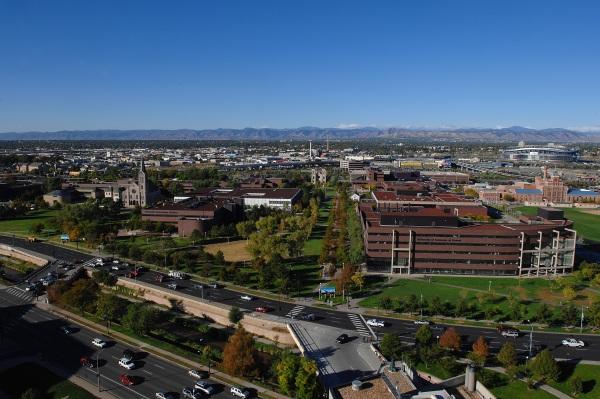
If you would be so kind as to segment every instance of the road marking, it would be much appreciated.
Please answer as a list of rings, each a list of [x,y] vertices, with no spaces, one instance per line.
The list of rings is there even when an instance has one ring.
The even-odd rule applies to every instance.
[[[154,365],[154,366],[161,369],[165,370],[165,368],[164,367],[157,364]]]
[[[150,375],[152,375],[152,373],[146,370],[142,370],[142,372],[144,372]]]
[[[297,305],[289,311],[286,315],[286,317],[291,318],[295,317],[297,315],[302,312],[305,308],[305,306]]]

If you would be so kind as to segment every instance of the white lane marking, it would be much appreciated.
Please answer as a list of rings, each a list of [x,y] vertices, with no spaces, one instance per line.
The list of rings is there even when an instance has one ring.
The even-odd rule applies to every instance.
[[[142,372],[144,372],[150,375],[152,375],[152,373],[146,370],[142,370]]]
[[[157,364],[154,364],[155,367],[165,370],[165,368],[164,367]]]

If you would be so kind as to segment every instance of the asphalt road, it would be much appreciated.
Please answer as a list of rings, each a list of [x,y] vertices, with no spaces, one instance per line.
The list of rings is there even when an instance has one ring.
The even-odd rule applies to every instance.
[[[196,379],[187,374],[188,370],[143,351],[139,348],[128,346],[88,329],[77,326],[32,305],[26,293],[15,287],[0,290],[0,321],[2,328],[2,340],[17,343],[10,346],[13,353],[0,355],[32,355],[51,360],[70,375],[77,375],[96,385],[98,380],[97,370],[100,369],[100,386],[103,391],[108,391],[120,398],[129,399],[154,399],[156,392],[171,392],[182,399],[181,391],[184,386],[193,386]],[[136,369],[128,371],[117,364],[125,348],[135,352]],[[212,380],[218,392],[210,397],[230,398],[229,388]],[[123,386],[119,380],[119,376],[124,373],[136,377],[137,384],[130,387]],[[94,361],[98,359],[99,368],[90,369],[80,365],[81,356],[87,356]],[[103,349],[96,348],[91,343],[94,338],[101,338],[110,344]],[[66,334],[61,331],[60,327],[65,325],[73,328],[73,333]]]
[[[154,277],[160,273],[146,270],[138,279],[144,282],[168,288],[168,284],[175,282],[178,286],[177,290],[207,300],[238,307],[251,312],[260,307],[270,307],[270,314],[287,318],[304,314],[314,314],[316,318],[315,323],[348,331],[351,336],[367,340],[373,333],[379,336],[387,332],[398,333],[406,343],[414,342],[414,334],[419,326],[410,321],[381,317],[377,318],[385,321],[386,326],[382,328],[369,328],[360,314],[345,312],[261,298],[255,298],[250,301],[241,299],[242,294],[225,288],[211,288],[204,284],[202,289],[195,288],[199,283],[189,280],[177,280],[165,278],[163,282],[157,282]],[[585,335],[580,338],[587,344],[584,348],[569,348],[561,345],[561,341],[567,336],[563,334],[533,332],[533,348],[550,348],[556,358],[592,360],[600,360],[600,336]],[[498,350],[504,342],[512,340],[523,356],[528,355],[530,337],[527,326],[523,326],[520,336],[516,338],[502,337],[495,329],[476,327],[456,326],[457,330],[462,337],[464,351],[470,351],[473,342],[480,336],[485,336],[492,351]],[[21,239],[0,236],[0,242],[8,243],[28,249],[70,261],[77,260],[90,260],[91,256],[67,249],[55,247],[49,244],[31,243]],[[440,335],[445,326],[438,325],[434,326],[434,335]],[[102,267],[122,276],[129,270],[112,271],[109,266]],[[331,338],[333,342],[337,335],[334,333]]]

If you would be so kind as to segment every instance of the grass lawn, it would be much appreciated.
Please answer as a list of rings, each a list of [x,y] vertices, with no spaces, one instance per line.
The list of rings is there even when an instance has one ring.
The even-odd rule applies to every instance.
[[[67,398],[72,399],[91,399],[96,398],[92,394],[85,390],[70,382],[65,380],[46,369],[34,363],[23,363],[0,373],[0,385],[3,391],[7,393],[10,397],[18,398],[29,388],[37,389],[41,394],[41,396],[46,398],[61,399]],[[32,378],[24,378],[29,375]]]
[[[35,223],[44,222],[53,217],[60,211],[57,210],[36,210],[28,213],[28,214],[15,219],[5,220],[0,220],[0,232],[19,235],[26,235],[30,234],[30,228]]]
[[[573,221],[574,223],[574,229],[577,231],[578,235],[586,239],[594,241],[600,241],[600,215],[589,213],[584,209],[570,208],[563,208],[565,217]],[[533,215],[537,214],[537,207],[529,206],[522,206],[514,208],[526,215]]]
[[[220,249],[223,253],[226,261],[231,262],[235,262],[250,261],[252,257],[246,248],[247,244],[247,240],[239,240],[235,241],[232,241],[228,243],[217,243],[204,245],[204,250],[208,253],[215,255]]]
[[[457,374],[455,373],[449,372],[436,363],[435,362],[428,365],[428,368],[423,362],[419,362],[416,367],[417,370],[427,373],[433,376],[445,380]]]
[[[588,365],[581,364],[575,365],[567,363],[559,363],[562,373],[562,377],[560,382],[552,383],[550,385],[569,395],[571,395],[568,382],[569,379],[575,376],[579,376],[582,380],[583,384],[583,393],[577,397],[581,399],[593,399],[600,398],[600,384],[599,380],[600,374],[600,366]]]
[[[520,381],[512,381],[505,385],[489,389],[495,395],[497,399],[555,399],[555,396],[551,395],[545,391],[539,390],[529,390],[524,382]]]

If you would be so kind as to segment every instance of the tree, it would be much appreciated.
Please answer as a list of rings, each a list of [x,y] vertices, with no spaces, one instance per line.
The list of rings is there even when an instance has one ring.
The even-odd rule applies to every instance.
[[[511,367],[516,365],[518,361],[518,357],[517,352],[515,346],[512,342],[505,342],[502,346],[500,350],[497,355],[497,360],[507,369]]]
[[[351,279],[354,285],[360,289],[358,290],[362,290],[364,283],[365,279],[364,278],[364,274],[360,272],[356,271],[352,276]]]
[[[251,220],[247,220],[247,221],[240,222],[236,224],[236,230],[239,236],[240,236],[247,239],[255,230],[256,232],[255,222]]]
[[[415,338],[418,343],[423,346],[427,346],[432,342],[433,336],[431,329],[428,325],[421,325],[418,329],[415,334]]]
[[[460,336],[456,331],[454,327],[450,327],[444,331],[444,333],[440,336],[439,343],[440,347],[450,350],[455,351],[459,351],[461,346],[461,340]]]
[[[485,364],[485,362],[489,354],[489,346],[483,336],[479,336],[472,346],[472,350],[470,358],[477,363],[481,365]]]
[[[479,195],[477,191],[471,188],[467,188],[464,190],[464,194],[469,197],[475,198],[479,198]]]
[[[126,308],[126,301],[121,299],[116,295],[111,293],[109,294],[100,294],[96,304],[96,315],[101,318],[109,322],[113,322],[119,319],[123,314]]]
[[[217,265],[225,265],[226,263],[226,262],[223,251],[219,250],[215,253],[213,260],[216,266]]]
[[[232,324],[236,324],[241,321],[244,316],[244,314],[238,307],[234,306],[230,308],[229,315],[229,320]]]
[[[398,359],[401,355],[404,349],[400,338],[397,334],[385,333],[379,345],[382,354],[388,359]]]
[[[158,317],[158,313],[156,309],[145,303],[132,303],[127,306],[127,311],[122,320],[124,326],[133,332],[139,335],[147,335],[150,331],[154,323]]]
[[[282,393],[289,396],[293,396],[295,391],[295,381],[299,365],[299,358],[290,352],[287,352],[281,356],[275,367],[278,384]]]
[[[86,311],[93,311],[93,305],[95,304],[98,294],[99,289],[97,284],[94,281],[87,278],[80,278],[74,282],[70,288],[62,295],[62,299],[63,303],[73,308],[77,308],[82,314]]]
[[[547,349],[544,349],[534,358],[530,365],[530,367],[534,375],[542,381],[544,382],[549,381],[554,381],[558,378],[560,371],[558,365],[552,356],[551,352]]]
[[[575,289],[571,286],[566,286],[562,291],[562,293],[565,299],[569,300],[573,300],[577,297],[577,293]]]
[[[20,395],[20,399],[39,399],[43,397],[41,393],[38,389],[33,388],[29,388]]]
[[[295,384],[296,386],[296,399],[315,399],[319,397],[322,392],[321,386],[317,377],[318,368],[314,360],[303,356],[300,360],[300,364],[296,378]]]
[[[257,369],[256,364],[256,355],[254,346],[254,342],[252,334],[248,333],[241,325],[232,336],[230,336],[224,348],[222,358],[222,366],[225,372],[235,376],[249,376],[255,373]]]
[[[568,380],[569,389],[570,389],[573,396],[579,396],[583,391],[583,382],[580,376],[575,376]]]

